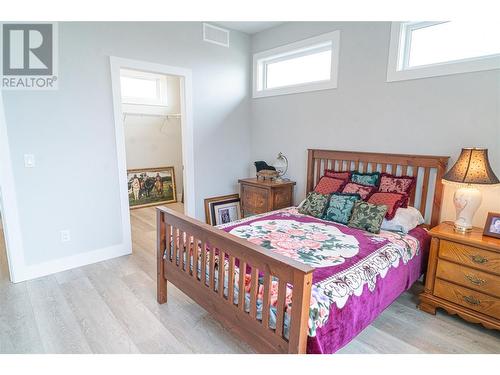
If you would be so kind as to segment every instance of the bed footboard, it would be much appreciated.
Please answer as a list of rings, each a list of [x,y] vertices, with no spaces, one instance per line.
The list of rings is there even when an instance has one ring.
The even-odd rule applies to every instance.
[[[283,256],[268,251],[248,241],[238,238],[218,229],[164,207],[158,207],[157,213],[157,303],[167,303],[167,280],[177,287],[210,313],[233,333],[245,341],[257,351],[264,353],[305,353],[306,349],[313,268]],[[271,319],[270,306],[275,301],[275,327],[271,328]],[[292,309],[286,310],[286,300],[287,288],[292,300]],[[277,284],[277,295],[271,291]],[[238,293],[245,290],[247,284],[247,293]]]

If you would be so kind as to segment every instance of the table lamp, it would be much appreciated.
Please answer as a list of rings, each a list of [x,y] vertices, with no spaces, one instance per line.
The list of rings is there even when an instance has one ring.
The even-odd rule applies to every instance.
[[[457,189],[454,194],[454,203],[456,210],[456,220],[454,224],[455,231],[465,233],[472,229],[472,220],[475,213],[480,205],[482,198],[481,192],[472,185],[487,185],[500,183],[497,177],[494,173],[489,163],[488,156],[488,150],[479,148],[463,148],[458,159],[451,169],[444,175],[443,180],[467,185]]]
[[[275,180],[279,181],[283,181],[284,179],[283,177],[286,173],[288,169],[288,160],[284,154],[280,152],[279,153],[273,165],[278,173],[278,178]]]

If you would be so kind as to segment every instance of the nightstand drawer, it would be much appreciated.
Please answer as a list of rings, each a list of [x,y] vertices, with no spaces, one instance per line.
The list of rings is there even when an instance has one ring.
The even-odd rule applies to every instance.
[[[273,209],[275,210],[283,208],[289,207],[293,204],[291,204],[292,200],[292,187],[290,186],[286,186],[284,187],[275,189],[274,191],[273,200]]]
[[[440,258],[438,261],[436,277],[443,279],[480,292],[487,293],[500,298],[500,277],[461,265],[449,262]]]
[[[436,279],[434,290],[434,295],[459,305],[498,319],[500,318],[500,299],[463,287],[450,283],[440,279]]]
[[[441,240],[439,248],[439,257],[448,260],[498,275],[500,275],[500,254],[458,243],[445,240]]]
[[[270,191],[266,189],[247,185],[243,185],[241,188],[241,198],[242,210],[250,212],[254,214],[260,214],[269,211],[268,202]]]

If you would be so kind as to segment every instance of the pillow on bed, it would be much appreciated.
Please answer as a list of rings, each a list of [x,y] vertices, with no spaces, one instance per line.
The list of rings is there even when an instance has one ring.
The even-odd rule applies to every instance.
[[[332,177],[334,178],[341,179],[347,182],[349,180],[351,173],[347,171],[342,172],[331,170],[326,169],[324,172],[324,175],[328,177]]]
[[[327,208],[323,216],[323,219],[326,220],[340,223],[347,224],[351,215],[355,202],[362,199],[359,194],[339,193],[333,193],[329,199]]]
[[[321,194],[316,192],[310,192],[307,196],[305,201],[302,205],[298,210],[299,213],[316,217],[321,218],[326,208],[328,201],[329,195],[325,194]]]
[[[352,172],[351,174],[350,181],[353,182],[365,185],[376,186],[378,186],[380,178],[380,172],[366,173]]]
[[[415,183],[415,178],[410,176],[396,176],[386,173],[382,173],[380,178],[379,191],[381,192],[404,193],[409,195]]]
[[[343,188],[341,192],[344,193],[359,194],[361,197],[361,199],[366,200],[372,193],[376,191],[376,187],[372,186],[365,185],[352,182],[348,182]]]
[[[390,231],[401,232],[406,235],[410,231],[415,228],[419,225],[423,224],[425,221],[420,211],[413,207],[409,206],[406,208],[398,208],[393,219],[391,220],[384,219],[381,226],[381,229]]]
[[[330,194],[334,192],[336,192],[343,188],[345,181],[340,179],[323,176],[322,176],[319,181],[314,190],[316,192],[322,194]]]
[[[380,232],[381,225],[387,211],[387,206],[383,205],[375,205],[367,202],[361,201],[357,201],[354,205],[353,211],[350,219],[347,226],[360,229],[376,234]]]
[[[367,202],[377,205],[387,205],[387,212],[385,218],[391,220],[395,215],[398,208],[402,207],[407,206],[408,198],[407,194],[394,193],[384,192],[374,192],[367,200]]]

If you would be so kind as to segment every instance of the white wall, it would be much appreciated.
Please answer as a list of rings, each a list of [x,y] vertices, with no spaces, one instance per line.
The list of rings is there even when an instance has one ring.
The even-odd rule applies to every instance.
[[[203,219],[203,198],[213,195],[228,194],[237,191],[236,178],[246,174],[250,160],[249,131],[249,36],[232,31],[230,49],[202,41],[202,24],[198,22],[164,22],[150,23],[104,22],[100,23],[59,23],[59,90],[51,92],[19,91],[5,92],[3,97],[24,247],[24,256],[26,265],[37,267],[32,274],[45,269],[54,271],[62,263],[69,264],[68,257],[74,257],[73,266],[84,261],[86,254],[122,244],[119,191],[109,61],[110,55],[188,68],[193,71],[194,142],[195,156],[196,216]],[[37,165],[35,169],[24,169],[22,155],[26,153],[35,153]],[[61,229],[71,229],[72,242],[60,243]],[[46,262],[55,261],[56,266],[48,267]]]
[[[289,177],[297,181],[295,200],[303,199],[305,192],[306,170],[306,148],[317,148],[400,153],[429,154],[451,156],[450,165],[456,160],[462,146],[488,147],[493,168],[500,177],[500,70],[488,71],[387,83],[386,78],[390,31],[390,22],[293,22],[257,33],[252,39],[252,52],[258,52],[334,30],[341,30],[338,89],[255,99],[252,100],[252,159],[272,161],[280,150],[288,156],[290,164]],[[500,211],[500,188],[484,188],[484,202],[475,218],[475,225],[483,227],[487,211]],[[452,200],[453,188],[446,187],[445,192],[443,219],[454,219],[455,215]]]
[[[174,168],[178,202],[181,200],[183,187],[183,169],[182,152],[181,119],[173,117],[167,119],[162,116],[153,116],[134,114],[125,115],[124,127],[126,150],[126,155],[127,169],[153,168],[158,167],[173,166]],[[166,113],[171,114],[180,114],[180,81],[179,77],[173,76],[167,76],[167,104]],[[140,106],[135,105],[135,107],[144,107]]]

